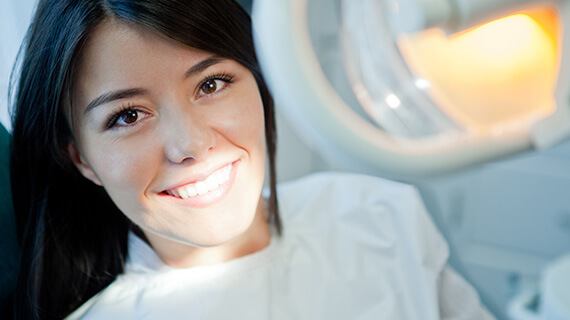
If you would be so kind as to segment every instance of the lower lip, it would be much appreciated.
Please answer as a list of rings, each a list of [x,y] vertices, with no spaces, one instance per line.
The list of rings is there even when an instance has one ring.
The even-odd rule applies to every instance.
[[[183,205],[188,206],[195,208],[203,208],[208,207],[217,203],[221,201],[229,191],[233,185],[237,172],[238,165],[240,164],[240,159],[231,164],[232,167],[229,180],[227,181],[216,189],[209,192],[203,195],[199,195],[191,197],[184,199],[173,196],[165,193],[161,193],[160,196],[165,197],[178,203]]]

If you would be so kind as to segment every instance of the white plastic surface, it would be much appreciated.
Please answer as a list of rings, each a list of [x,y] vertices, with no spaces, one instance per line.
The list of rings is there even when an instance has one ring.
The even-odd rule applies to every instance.
[[[323,73],[313,49],[308,31],[307,0],[287,0],[281,1],[259,0],[254,3],[253,18],[256,44],[260,60],[265,76],[284,115],[299,127],[305,136],[309,136],[313,141],[321,141],[317,147],[325,154],[334,154],[348,158],[348,162],[357,162],[361,165],[388,176],[423,176],[457,169],[530,148],[531,144],[529,132],[519,131],[492,132],[482,135],[474,134],[448,139],[425,141],[415,141],[394,139],[363,119],[348,107],[335,91]]]
[[[523,291],[516,296],[511,302],[509,306],[509,315],[514,320],[570,320],[570,254],[558,259],[546,268],[542,279],[540,291],[529,289]]]
[[[561,58],[559,74],[556,91],[557,108],[555,113],[550,117],[536,124],[535,128],[533,128],[533,144],[538,148],[544,148],[549,147],[569,137],[570,135],[570,1],[566,0],[562,0],[553,2],[556,6],[561,17],[563,33],[560,40],[561,46]]]
[[[0,1],[0,121],[9,131],[11,127],[8,112],[8,102],[7,98],[9,79],[12,69],[19,47],[31,18],[32,12],[35,6],[36,0],[14,0],[4,1]]]
[[[395,29],[403,33],[421,31],[428,28],[440,26],[444,26],[452,18],[452,7],[449,0],[391,0],[388,5],[390,9],[388,16],[392,18],[391,22]]]
[[[543,302],[543,309],[544,319],[555,320],[570,320],[570,254],[559,259],[546,269],[542,284]]]
[[[470,0],[451,0],[453,9],[453,17],[449,26],[451,32],[460,31],[480,23],[498,18],[508,13],[527,8],[539,4],[549,3],[553,4],[560,1],[554,0]]]

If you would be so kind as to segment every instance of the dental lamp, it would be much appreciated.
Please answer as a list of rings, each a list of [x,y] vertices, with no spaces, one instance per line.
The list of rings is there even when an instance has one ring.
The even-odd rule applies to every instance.
[[[254,34],[259,60],[280,112],[313,149],[317,151],[335,167],[412,181],[425,177],[456,171],[526,151],[548,148],[570,137],[570,1],[562,0],[255,0],[253,8]],[[551,265],[544,273],[541,292],[543,311],[530,312],[529,306],[537,305],[535,289],[516,296],[508,308],[511,319],[570,319],[570,255]]]
[[[570,1],[560,0],[285,0],[281,1],[257,0],[254,4],[253,15],[256,44],[262,68],[282,113],[310,143],[327,158],[372,172],[400,178],[425,176],[452,171],[527,150],[550,147],[570,135],[568,51],[570,32],[565,32],[567,17],[570,13]]]

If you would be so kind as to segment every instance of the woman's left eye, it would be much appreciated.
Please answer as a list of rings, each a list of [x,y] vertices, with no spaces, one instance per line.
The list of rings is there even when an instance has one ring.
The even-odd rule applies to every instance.
[[[214,76],[209,78],[205,80],[199,85],[199,89],[198,96],[200,97],[214,94],[220,91],[225,89],[232,81],[232,77],[225,75],[218,76]]]

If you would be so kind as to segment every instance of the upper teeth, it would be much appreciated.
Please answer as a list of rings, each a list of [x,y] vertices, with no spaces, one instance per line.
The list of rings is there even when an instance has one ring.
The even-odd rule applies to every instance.
[[[190,197],[194,197],[199,195],[203,195],[211,191],[218,189],[219,186],[225,183],[229,180],[232,167],[232,165],[230,164],[214,172],[204,180],[194,183],[185,185],[181,187],[175,189],[171,189],[166,191],[170,195],[185,199]]]

